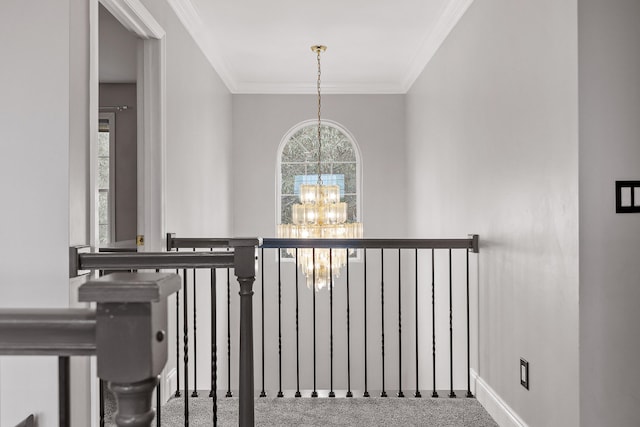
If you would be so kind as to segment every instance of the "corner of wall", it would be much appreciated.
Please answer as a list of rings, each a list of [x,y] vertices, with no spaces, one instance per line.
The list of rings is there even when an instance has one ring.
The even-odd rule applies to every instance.
[[[473,370],[471,370],[472,383],[475,390],[476,399],[487,411],[500,427],[527,427],[527,425],[519,416],[493,389],[490,385]]]

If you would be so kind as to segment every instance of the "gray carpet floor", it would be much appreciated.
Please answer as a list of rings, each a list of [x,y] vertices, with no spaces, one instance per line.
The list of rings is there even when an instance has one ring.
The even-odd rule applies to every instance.
[[[256,399],[255,412],[255,425],[260,426],[422,426],[445,427],[498,427],[495,422],[476,399],[458,398],[454,399],[442,398],[372,398],[280,398],[269,397]],[[190,426],[200,427],[212,426],[212,406],[210,398],[190,399]],[[184,425],[184,403],[182,399],[173,398],[163,406],[161,414],[162,426],[174,427]],[[236,426],[238,422],[238,398],[219,398],[218,403],[218,426]]]

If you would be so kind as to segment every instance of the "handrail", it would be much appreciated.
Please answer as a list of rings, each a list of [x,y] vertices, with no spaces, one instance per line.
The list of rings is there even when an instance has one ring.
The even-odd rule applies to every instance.
[[[263,238],[260,248],[388,248],[433,249],[469,249],[474,253],[479,253],[479,235],[473,234],[467,238],[455,239],[403,239],[381,238],[351,239],[303,239]],[[179,248],[219,248],[230,247],[233,239],[221,238],[176,238],[174,233],[167,233],[167,250]]]
[[[86,356],[95,354],[96,348],[95,338],[96,328],[96,316],[94,310],[78,309],[1,309],[0,314],[0,355],[23,355]]]
[[[264,238],[261,248],[351,248],[355,249],[370,248],[399,249],[397,248],[418,249],[470,249],[474,252],[478,252],[478,235],[474,235],[466,239],[389,239],[377,238],[355,239],[327,239],[317,238],[313,239],[297,238],[290,239],[280,238]]]
[[[231,239],[227,238],[176,238],[174,233],[167,233],[167,252],[173,249],[186,248],[227,248],[231,246]]]
[[[211,252],[175,253],[161,252],[155,253],[149,252],[119,253],[115,252],[113,253],[89,253],[79,254],[79,270],[89,270],[93,269],[114,270],[145,269],[170,269],[193,268],[232,268],[234,263],[234,252],[225,252],[215,253]]]

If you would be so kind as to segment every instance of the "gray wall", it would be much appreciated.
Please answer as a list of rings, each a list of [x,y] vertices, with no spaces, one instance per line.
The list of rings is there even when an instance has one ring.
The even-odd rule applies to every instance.
[[[69,197],[69,144],[82,134],[82,126],[69,115],[77,106],[76,92],[70,85],[70,66],[76,58],[70,53],[70,32],[76,30],[74,21],[84,8],[70,10],[72,2],[67,0],[52,2],[9,0],[0,3],[0,55],[3,65],[0,69],[0,159],[2,207],[0,214],[3,242],[0,252],[0,306],[5,307],[67,307],[69,298],[68,251],[70,234]],[[3,357],[0,361],[0,425],[13,426],[31,412],[38,414],[40,426],[57,426],[57,364],[55,358],[17,358]],[[45,254],[35,267],[29,260],[34,251]]]
[[[90,221],[88,217],[89,65],[89,3],[81,0],[61,0],[54,3],[11,0],[0,2],[0,53],[4,66],[0,67],[0,91],[3,101],[0,107],[0,192],[3,198],[0,220],[4,244],[0,250],[0,303],[3,307],[65,307],[76,298],[70,291],[68,275],[68,248],[70,244],[87,244]],[[229,168],[231,136],[231,96],[166,2],[146,1],[146,5],[167,32],[167,224],[167,229],[183,235],[229,235]],[[0,359],[0,425],[12,426],[31,412],[38,414],[38,426],[57,426],[57,371],[55,359],[30,357],[19,359],[4,357]],[[87,383],[74,384],[74,406],[89,407]],[[34,250],[47,254],[36,267],[25,261]],[[201,371],[206,372],[208,363],[203,356]],[[77,425],[88,425],[86,414]]]
[[[276,232],[276,161],[279,144],[289,129],[300,122],[317,117],[317,99],[315,95],[233,95],[233,164],[235,165],[233,179],[233,231],[235,235],[247,235],[274,236]],[[405,160],[404,149],[404,104],[402,95],[324,95],[323,100],[322,118],[340,123],[353,134],[361,151],[363,177],[362,213],[365,223],[365,237],[392,237],[405,236],[405,221],[388,221],[387,207],[392,206],[402,215],[405,205],[405,176],[401,171]],[[260,206],[261,214],[255,215],[255,207]]]
[[[124,83],[101,83],[99,90],[99,106],[111,106],[126,105],[131,107],[127,110],[115,112],[115,148],[114,152],[115,184],[114,192],[115,196],[115,241],[136,240],[137,231],[137,109],[136,84]]]
[[[633,0],[598,1],[594,0],[579,0],[580,164],[580,365],[581,420],[584,427],[609,426],[640,426],[637,391],[640,375],[637,365],[640,343],[637,330],[640,323],[640,296],[638,255],[640,251],[640,214],[615,214],[615,180],[640,180],[640,83],[640,3]]]
[[[145,5],[166,31],[166,126],[167,134],[166,157],[166,230],[183,237],[230,236],[231,117],[232,99],[228,90],[172,10],[165,1],[143,0]],[[203,338],[199,340],[198,373],[209,372],[210,366],[209,322],[203,321],[198,324],[198,330]],[[209,292],[198,294],[198,313],[202,313],[203,319],[210,306]],[[223,348],[225,324],[219,322],[219,348]],[[209,273],[203,271],[197,283],[206,289]],[[175,368],[175,350],[170,348],[168,370]],[[169,336],[174,336],[175,312],[170,310],[170,326]],[[208,389],[207,375],[200,375],[199,389]],[[226,311],[226,306],[220,298],[218,311],[222,317]],[[218,365],[221,373],[227,365],[221,359]],[[189,384],[194,384],[193,376]],[[170,346],[174,345],[171,339]]]
[[[577,426],[579,421],[578,393],[578,229],[577,2],[548,0],[524,1],[488,0],[474,2],[407,94],[407,162],[409,193],[410,233],[414,235],[445,236],[479,233],[482,242],[479,258],[479,376],[530,426]],[[531,390],[527,391],[519,384],[519,357],[529,360]],[[488,403],[486,394],[478,398]]]
[[[100,4],[99,9],[99,81],[102,83],[135,83],[137,78],[137,52],[138,40],[136,36],[123,27],[117,19]]]

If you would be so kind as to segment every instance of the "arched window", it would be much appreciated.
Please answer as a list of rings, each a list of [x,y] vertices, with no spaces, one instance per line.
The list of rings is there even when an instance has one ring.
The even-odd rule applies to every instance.
[[[301,184],[316,184],[318,175],[318,156],[317,121],[309,120],[294,126],[285,136],[281,142],[278,155],[277,212],[277,223],[292,223],[291,214],[292,205],[299,202],[299,189]],[[362,221],[361,202],[361,167],[360,152],[354,139],[345,128],[334,122],[323,120],[321,128],[322,143],[321,162],[321,170],[322,180],[324,184],[340,186],[341,200],[347,203],[347,222]]]

